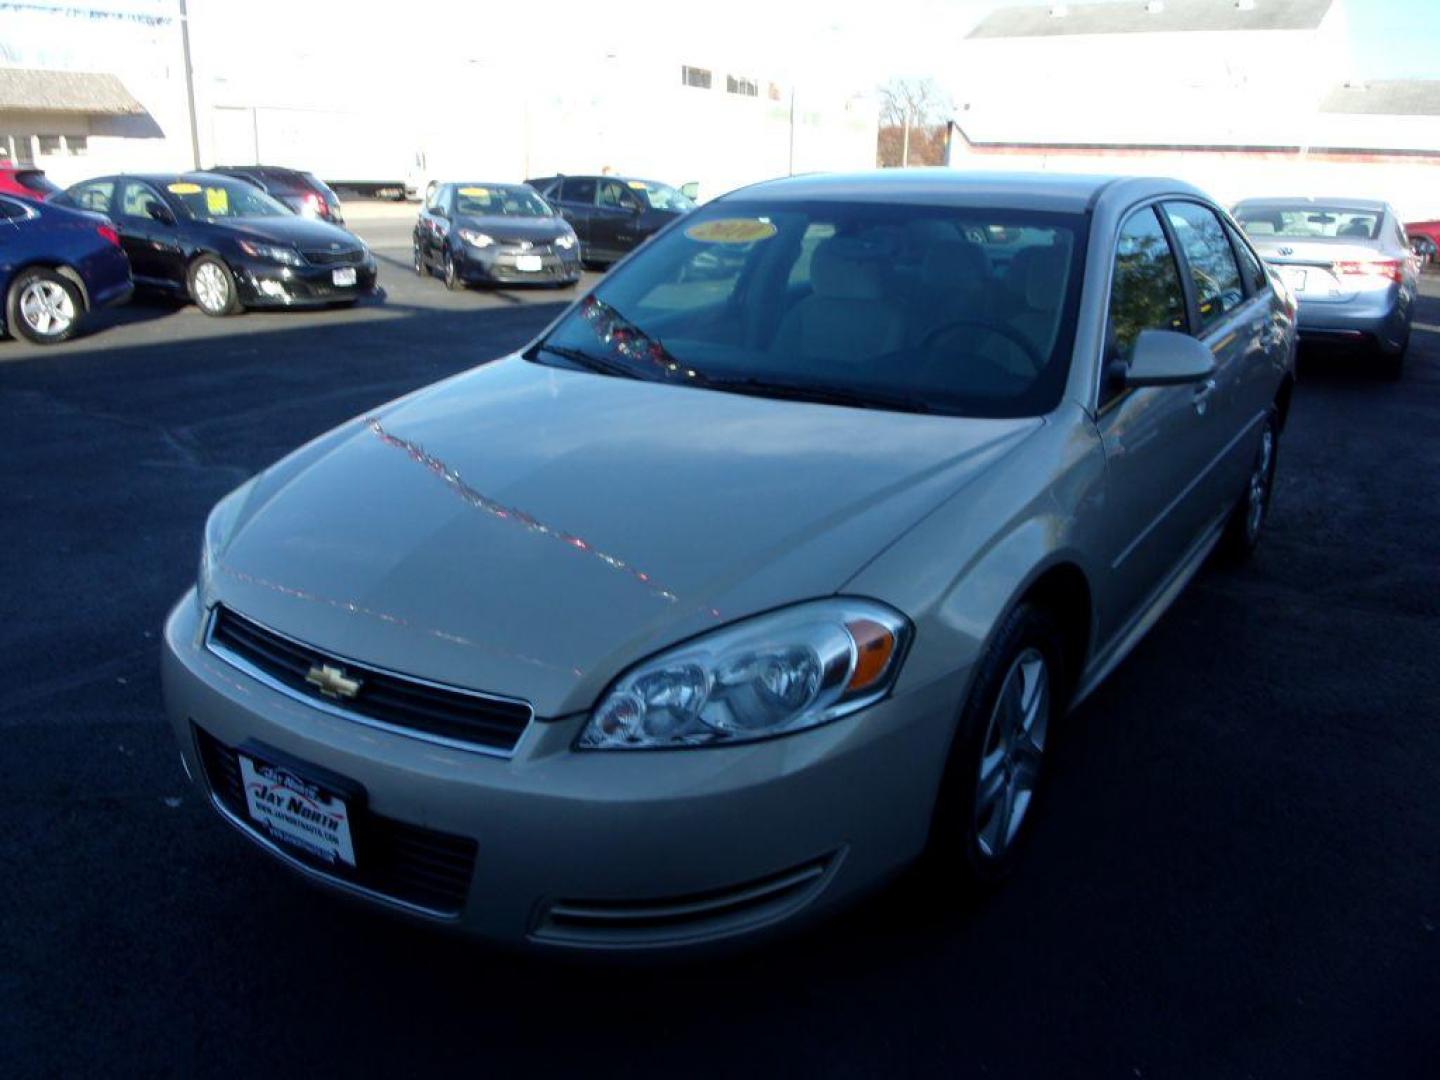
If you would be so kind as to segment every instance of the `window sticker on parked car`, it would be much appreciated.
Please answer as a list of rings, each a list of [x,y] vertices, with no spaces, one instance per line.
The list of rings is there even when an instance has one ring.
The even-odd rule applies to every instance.
[[[201,191],[201,187],[197,184],[189,182],[178,182],[168,185],[167,190],[175,194],[182,195],[190,195],[197,194]]]
[[[458,193],[465,196],[481,198],[485,198],[489,196],[489,192],[487,188],[473,187],[463,187],[459,189]]]
[[[633,189],[645,191],[647,186],[644,181],[633,180],[628,182],[628,186]]]
[[[763,218],[719,218],[694,224],[685,230],[685,235],[691,239],[706,242],[726,244],[746,244],[774,237],[777,230],[773,223]]]
[[[225,215],[228,211],[228,193],[225,189],[216,187],[206,187],[205,192],[205,197],[207,212],[211,215]]]

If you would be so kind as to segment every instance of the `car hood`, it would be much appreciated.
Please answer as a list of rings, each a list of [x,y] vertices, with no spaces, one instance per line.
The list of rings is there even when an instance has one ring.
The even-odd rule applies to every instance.
[[[357,238],[344,229],[320,220],[297,216],[238,219],[222,227],[235,236],[265,242],[293,245],[302,249],[329,248],[333,243],[347,249],[360,245]]]
[[[501,241],[520,241],[543,242],[552,240],[571,231],[562,218],[522,218],[514,216],[491,216],[461,215],[456,217],[457,227],[474,229],[485,233]]]
[[[206,594],[277,630],[335,654],[443,683],[523,697],[544,717],[585,709],[621,669],[666,645],[751,613],[835,592],[879,551],[1044,421],[959,419],[781,401],[543,367],[514,356],[474,370],[356,419],[271,468],[237,498],[228,535],[217,538]]]

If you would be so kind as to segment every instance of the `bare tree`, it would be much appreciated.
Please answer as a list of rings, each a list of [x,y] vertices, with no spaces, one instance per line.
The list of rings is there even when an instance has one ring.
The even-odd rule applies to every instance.
[[[881,120],[882,127],[899,128],[902,134],[899,165],[909,165],[911,130],[916,128],[928,129],[946,119],[951,106],[950,98],[929,78],[894,78],[880,88]]]

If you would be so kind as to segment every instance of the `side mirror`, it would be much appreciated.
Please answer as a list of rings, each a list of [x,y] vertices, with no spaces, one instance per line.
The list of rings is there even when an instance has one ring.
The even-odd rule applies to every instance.
[[[1209,347],[1190,335],[1169,330],[1143,330],[1136,341],[1130,361],[1121,373],[1126,387],[1172,386],[1199,382],[1210,377],[1216,369],[1214,356]]]
[[[430,208],[429,212],[434,216],[441,219],[448,219],[448,214],[444,207],[439,205]]]
[[[156,222],[167,225],[174,225],[176,220],[169,208],[158,202],[149,202],[146,207],[147,215]]]
[[[644,213],[644,206],[639,200],[631,200],[622,204],[625,209],[629,211],[632,215],[638,216]]]

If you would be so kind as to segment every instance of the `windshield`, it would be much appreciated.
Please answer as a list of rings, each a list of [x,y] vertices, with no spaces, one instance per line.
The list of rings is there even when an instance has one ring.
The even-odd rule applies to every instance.
[[[165,185],[172,202],[180,207],[182,215],[195,220],[208,221],[237,218],[293,216],[291,210],[249,182],[238,180],[212,178],[178,179]]]
[[[1270,205],[1237,208],[1235,216],[1247,233],[1256,237],[1272,236],[1296,239],[1349,239],[1372,240],[1379,238],[1382,212],[1304,205],[1287,207]]]
[[[529,217],[553,217],[553,210],[533,191],[521,186],[463,185],[456,189],[456,211],[458,215]]]
[[[650,208],[663,211],[688,212],[696,207],[696,203],[676,189],[666,184],[641,180],[626,181],[629,187],[646,200]]]
[[[1002,417],[1040,415],[1057,405],[1067,375],[1086,222],[1079,214],[868,203],[721,201],[705,208],[653,239],[600,283],[529,355],[538,362],[724,391],[907,411]]]

